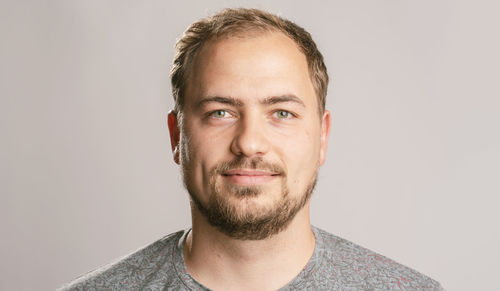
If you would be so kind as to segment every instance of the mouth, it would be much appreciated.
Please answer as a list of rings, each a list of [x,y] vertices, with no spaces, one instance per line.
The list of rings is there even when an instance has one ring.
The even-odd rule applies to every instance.
[[[280,177],[282,174],[274,172],[259,170],[235,169],[222,173],[222,177],[232,184],[239,185],[261,185],[269,182]]]

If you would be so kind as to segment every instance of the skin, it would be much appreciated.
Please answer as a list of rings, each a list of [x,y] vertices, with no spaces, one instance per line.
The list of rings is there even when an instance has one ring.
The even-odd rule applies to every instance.
[[[316,176],[318,167],[324,163],[330,126],[330,113],[326,110],[320,117],[317,98],[309,74],[306,58],[291,39],[279,32],[267,32],[247,37],[230,37],[208,42],[199,51],[194,61],[186,92],[183,113],[183,128],[179,128],[176,114],[169,114],[168,121],[175,161],[183,166],[188,190],[205,206],[214,194],[210,183],[221,189],[219,195],[238,215],[256,217],[276,207],[283,198],[283,189],[289,189],[287,199],[300,200]],[[229,236],[210,224],[195,205],[191,202],[192,229],[185,243],[184,254],[187,267],[193,277],[208,288],[216,290],[275,290],[285,285],[298,275],[312,255],[315,243],[314,236],[310,228],[309,200],[282,231],[262,239],[240,239]],[[253,169],[247,166],[239,167],[211,176],[211,171],[222,162],[229,162],[237,159],[259,159],[276,168]],[[247,187],[259,190],[257,195],[235,195],[233,190]]]

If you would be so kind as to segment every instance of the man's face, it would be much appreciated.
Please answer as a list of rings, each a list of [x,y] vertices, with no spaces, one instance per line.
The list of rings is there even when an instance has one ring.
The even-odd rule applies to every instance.
[[[250,37],[228,37],[205,44],[195,58],[187,84],[179,146],[180,158],[185,184],[192,198],[194,210],[201,212],[210,223],[231,237],[242,239],[262,239],[283,230],[299,210],[309,203],[309,198],[315,183],[318,167],[324,162],[329,128],[329,112],[319,115],[317,98],[308,71],[306,58],[294,42],[283,34],[267,32]]]

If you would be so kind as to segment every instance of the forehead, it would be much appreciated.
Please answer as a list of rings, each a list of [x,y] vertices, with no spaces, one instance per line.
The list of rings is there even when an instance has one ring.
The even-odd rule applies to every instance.
[[[305,103],[309,103],[311,96],[315,97],[314,89],[310,77],[306,58],[295,42],[287,36],[280,32],[264,32],[243,37],[239,36],[223,37],[210,41],[201,48],[195,57],[188,80],[186,91],[186,104],[204,96],[219,96],[241,98],[262,98],[288,94],[292,94],[302,99]]]

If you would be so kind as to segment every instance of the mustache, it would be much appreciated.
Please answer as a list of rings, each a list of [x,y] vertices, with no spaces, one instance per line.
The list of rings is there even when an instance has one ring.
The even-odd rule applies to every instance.
[[[280,175],[284,175],[287,173],[282,166],[276,163],[269,162],[265,161],[262,157],[257,157],[251,158],[241,157],[231,161],[221,162],[214,168],[213,173],[217,175],[221,175],[232,169],[237,169],[242,168],[247,169],[267,171],[275,173]]]

